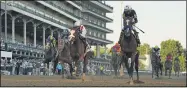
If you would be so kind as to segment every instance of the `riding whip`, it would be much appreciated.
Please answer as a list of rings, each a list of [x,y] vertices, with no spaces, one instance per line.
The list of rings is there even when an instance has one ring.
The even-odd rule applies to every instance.
[[[146,33],[144,31],[134,25],[132,25],[141,31],[142,33]]]

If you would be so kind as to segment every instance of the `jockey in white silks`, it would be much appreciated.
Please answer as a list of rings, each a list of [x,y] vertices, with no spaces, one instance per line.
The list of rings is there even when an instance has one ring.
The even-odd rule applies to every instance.
[[[87,41],[86,35],[87,31],[84,25],[81,25],[80,21],[79,21],[75,22],[75,23],[73,28],[77,29],[79,32],[81,36],[80,36],[83,42],[86,46],[86,53],[92,50],[91,49],[91,48]]]

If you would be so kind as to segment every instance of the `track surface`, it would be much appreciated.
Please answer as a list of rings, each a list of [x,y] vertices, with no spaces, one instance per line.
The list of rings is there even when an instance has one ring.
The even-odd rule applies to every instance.
[[[122,78],[115,78],[112,76],[86,76],[86,78],[85,82],[82,82],[81,79],[62,79],[61,76],[1,76],[1,86],[91,86],[89,87],[94,86],[131,86],[131,85],[128,84],[128,76],[126,75]],[[168,76],[162,76],[161,78],[157,79],[153,79],[152,80],[151,75],[144,74],[140,74],[140,81],[141,81],[145,83],[136,83],[132,86],[179,86],[186,86],[186,76],[182,76],[178,77],[172,76],[172,79],[168,79]],[[135,78],[136,80],[136,76],[134,76]]]

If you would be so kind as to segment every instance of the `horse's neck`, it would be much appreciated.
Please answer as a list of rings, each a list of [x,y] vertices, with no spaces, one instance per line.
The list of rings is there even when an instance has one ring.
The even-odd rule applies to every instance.
[[[61,56],[62,54],[63,56],[67,54],[69,51],[69,49],[68,44],[64,44],[63,48],[61,52]]]
[[[78,52],[81,51],[79,49],[85,50],[84,44],[82,40],[81,40],[79,36],[78,37],[76,41],[76,44]]]

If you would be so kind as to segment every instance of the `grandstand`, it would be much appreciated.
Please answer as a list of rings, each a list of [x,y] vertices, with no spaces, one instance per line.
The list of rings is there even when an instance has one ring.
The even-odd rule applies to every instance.
[[[112,13],[114,9],[110,6],[105,4],[105,2],[101,1],[1,1],[1,22],[2,24],[1,29],[2,27],[1,36],[1,51],[13,52],[12,53],[13,59],[34,59],[39,61],[40,60],[44,58],[44,53],[45,41],[48,36],[52,33],[57,40],[60,34],[64,34],[68,33],[68,29],[72,27],[75,21],[81,20],[81,21],[86,27],[88,32],[87,33],[88,41],[92,46],[96,46],[97,50],[97,58],[100,58],[99,49],[100,46],[106,46],[106,44],[114,43],[111,41],[106,39],[106,33],[110,33],[114,32],[110,29],[106,28],[106,22],[110,22],[114,21],[110,18],[106,16],[106,13]],[[7,29],[5,29],[5,11],[7,11]],[[7,30],[7,34],[6,35],[5,34],[5,30]],[[7,62],[10,62],[9,58]],[[58,40],[57,43],[58,45]]]

